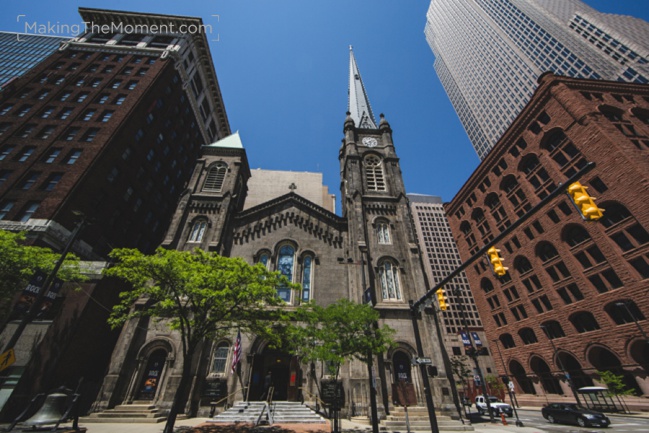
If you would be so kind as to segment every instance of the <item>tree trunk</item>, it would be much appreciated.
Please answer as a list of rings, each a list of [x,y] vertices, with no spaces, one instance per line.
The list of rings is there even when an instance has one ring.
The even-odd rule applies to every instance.
[[[183,362],[181,379],[175,393],[172,405],[164,428],[163,433],[173,433],[176,419],[183,407],[188,386],[191,382],[191,367],[193,362],[194,350],[192,350],[184,357]]]

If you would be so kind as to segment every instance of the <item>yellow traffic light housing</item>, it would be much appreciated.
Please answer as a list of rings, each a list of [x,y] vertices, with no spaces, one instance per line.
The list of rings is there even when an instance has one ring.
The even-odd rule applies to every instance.
[[[584,220],[588,220],[595,221],[601,218],[603,215],[604,210],[597,207],[595,200],[594,202],[595,197],[591,197],[587,192],[587,188],[578,182],[574,182],[567,189],[568,194]]]
[[[508,268],[503,265],[502,259],[499,254],[500,250],[494,247],[490,247],[487,251],[488,256],[493,268],[494,273],[499,277],[504,276],[507,272]]]
[[[448,306],[446,296],[445,298],[445,293],[444,289],[441,288],[436,291],[439,306],[440,310],[444,311],[447,310]]]

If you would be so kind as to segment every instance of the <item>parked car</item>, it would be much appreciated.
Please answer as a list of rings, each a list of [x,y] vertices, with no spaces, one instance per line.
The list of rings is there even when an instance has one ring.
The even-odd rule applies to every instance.
[[[508,404],[503,402],[495,396],[489,396],[489,405],[495,417],[503,413],[508,417],[513,417],[513,411],[512,407]],[[485,396],[477,396],[475,399],[476,407],[480,415],[487,414],[488,412],[487,404]]]
[[[610,419],[602,413],[585,408],[575,403],[550,403],[542,408],[542,416],[551,423],[563,423],[576,424],[580,426],[607,427],[610,425]]]

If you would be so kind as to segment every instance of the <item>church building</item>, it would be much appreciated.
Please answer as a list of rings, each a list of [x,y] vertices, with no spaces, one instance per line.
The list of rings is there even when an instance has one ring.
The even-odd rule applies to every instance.
[[[184,250],[199,248],[226,256],[242,257],[250,263],[262,263],[271,270],[278,270],[303,288],[298,292],[277,288],[288,308],[311,300],[323,307],[344,298],[359,303],[371,299],[372,305],[380,314],[380,325],[386,324],[395,329],[396,347],[374,359],[374,373],[380,411],[389,411],[392,403],[391,385],[400,381],[413,382],[419,406],[425,405],[423,379],[411,360],[417,356],[409,303],[422,297],[428,288],[391,127],[382,114],[378,122],[372,111],[353,52],[350,47],[349,93],[348,112],[343,124],[343,140],[338,152],[341,178],[342,217],[299,195],[300,188],[251,207],[245,206],[251,172],[241,139],[236,133],[203,147],[192,176],[180,199],[163,244],[165,248]],[[241,377],[231,374],[233,336],[229,339],[206,343],[193,369],[194,385],[187,402],[188,413],[207,414],[213,396],[207,391],[217,389],[232,402],[245,399],[258,400],[262,397],[264,375],[271,370],[275,385],[275,400],[314,400],[317,393],[316,383],[328,377],[323,365],[316,365],[315,371],[290,354],[267,347],[267,342],[252,335],[242,335]],[[146,401],[162,410],[169,408],[182,370],[182,359],[179,336],[164,326],[142,317],[125,324],[120,336],[94,410],[99,411],[121,404]],[[439,370],[439,377],[430,378],[433,398],[438,409],[451,409],[450,385],[445,375],[438,334],[431,316],[427,310],[419,322],[425,354]],[[365,415],[369,404],[369,375],[367,365],[352,360],[340,367],[346,398],[345,414]],[[153,371],[158,379],[153,387],[147,382]]]

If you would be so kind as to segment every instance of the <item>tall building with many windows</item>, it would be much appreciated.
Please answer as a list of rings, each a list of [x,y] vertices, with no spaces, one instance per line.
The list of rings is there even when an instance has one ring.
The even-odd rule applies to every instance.
[[[574,77],[641,83],[649,83],[649,23],[633,17],[600,13],[579,0],[431,0],[424,34],[435,56],[435,69],[479,157],[483,159],[530,99],[541,74],[550,71],[556,74]]]
[[[16,78],[22,75],[43,60],[56,51],[63,42],[71,38],[53,36],[6,32],[0,32],[0,89]]]
[[[81,232],[75,251],[87,258],[101,258],[114,247],[136,247],[150,252],[160,244],[182,188],[188,180],[202,146],[229,135],[230,130],[208,46],[207,35],[203,33],[159,33],[160,29],[203,28],[201,18],[122,12],[80,8],[83,21],[95,23],[85,33],[64,43],[60,48],[16,81],[0,95],[0,229],[28,231],[32,242],[57,248],[64,244],[75,223],[75,212],[82,212],[95,222]],[[119,28],[120,23],[137,24],[138,33],[100,33],[102,26]]]

